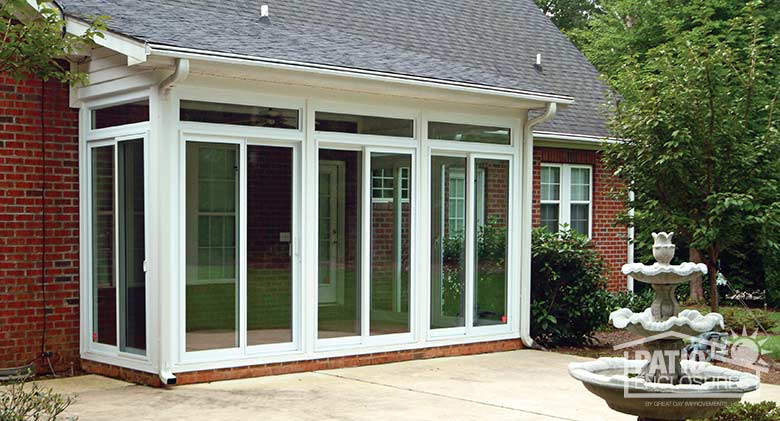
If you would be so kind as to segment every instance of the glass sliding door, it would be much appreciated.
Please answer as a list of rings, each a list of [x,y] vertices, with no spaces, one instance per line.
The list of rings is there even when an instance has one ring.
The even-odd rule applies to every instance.
[[[293,336],[293,149],[284,147],[258,146],[248,145],[247,150],[247,289],[247,345],[257,345],[292,342]]]
[[[357,336],[361,335],[361,262],[362,250],[361,246],[362,160],[363,154],[359,151],[329,150],[323,149],[319,150],[318,197],[318,339]]]
[[[90,147],[90,195],[89,200],[91,265],[90,278],[92,285],[92,326],[91,339],[93,343],[116,346],[120,351],[143,355],[146,351],[146,293],[145,256],[144,139],[110,141],[109,145]]]
[[[370,157],[372,183],[371,187],[372,195],[370,214],[370,336],[395,333],[405,333],[410,331],[409,305],[410,301],[410,270],[412,189],[413,183],[411,176],[412,159],[410,154],[382,153],[374,153]]]
[[[431,324],[431,329],[459,327],[465,326],[466,262],[466,221],[467,195],[470,189],[466,182],[467,158],[455,157],[433,156],[431,160]]]
[[[472,178],[475,190],[481,193],[475,196],[475,216],[474,220],[476,228],[474,278],[474,326],[502,324],[507,323],[507,259],[508,239],[507,235],[509,216],[509,161],[490,159],[474,159],[476,174],[484,174]]]
[[[91,258],[92,304],[92,342],[110,345],[117,345],[116,302],[117,298],[116,271],[116,247],[115,158],[115,145],[97,147],[91,148],[91,242],[92,254]]]
[[[186,351],[195,351],[238,347],[238,247],[239,145],[189,142],[186,145]]]
[[[129,352],[143,353],[146,347],[146,288],[144,264],[145,258],[145,231],[144,162],[143,139],[118,142],[119,188],[119,241],[120,247],[119,262],[120,276],[119,280],[120,294],[120,350]]]

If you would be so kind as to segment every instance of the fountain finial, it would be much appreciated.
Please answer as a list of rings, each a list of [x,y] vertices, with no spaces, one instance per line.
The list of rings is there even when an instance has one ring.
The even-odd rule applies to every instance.
[[[676,247],[672,242],[673,232],[668,233],[664,232],[658,233],[651,233],[654,240],[653,250],[653,254],[658,263],[665,265],[669,265],[672,259],[673,259]]]

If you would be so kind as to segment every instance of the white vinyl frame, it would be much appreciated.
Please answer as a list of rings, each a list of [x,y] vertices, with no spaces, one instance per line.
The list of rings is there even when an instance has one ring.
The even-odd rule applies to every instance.
[[[150,208],[149,143],[149,122],[143,122],[98,129],[91,129],[92,110],[128,103],[149,98],[149,93],[145,91],[138,91],[106,99],[82,104],[80,111],[80,144],[79,148],[80,158],[80,234],[81,238],[80,269],[81,356],[96,361],[112,364],[117,364],[142,371],[155,372],[156,351],[152,345],[155,331],[152,322],[155,314],[152,293],[153,285],[148,272],[151,215]],[[119,224],[119,187],[115,184],[119,182],[118,146],[121,142],[140,139],[143,143],[144,174],[145,300],[145,320],[146,348],[144,354],[135,353],[121,350],[121,330],[119,296],[119,273],[120,267],[118,263],[119,235],[115,231],[114,238],[116,321],[116,345],[109,345],[93,341],[94,305],[92,263],[93,255],[92,232],[92,151],[96,148],[112,146],[114,158],[114,226],[117,231]]]
[[[592,238],[593,222],[593,167],[589,165],[577,164],[542,163],[541,168],[560,168],[559,200],[540,200],[541,204],[559,204],[559,230],[562,224],[566,224],[571,228],[571,204],[588,204],[588,238]],[[589,174],[589,201],[575,201],[571,200],[571,168],[587,169]]]
[[[313,118],[317,111],[410,119],[414,122],[415,136],[411,138],[388,136],[362,135],[328,132],[315,132],[313,137],[316,145],[314,162],[308,162],[318,175],[319,149],[358,151],[362,153],[361,230],[361,274],[360,278],[361,306],[361,332],[359,336],[320,339],[316,339],[318,332],[316,325],[318,319],[316,307],[314,320],[315,352],[348,350],[357,347],[366,347],[396,345],[414,343],[418,335],[417,292],[418,279],[417,274],[418,261],[416,256],[417,244],[417,203],[419,195],[417,185],[418,129],[419,125],[416,113],[403,109],[328,101],[315,103],[310,113]],[[372,190],[371,153],[388,153],[407,154],[411,156],[409,195],[411,201],[410,262],[409,332],[405,333],[370,336],[370,234],[371,206],[373,202]],[[318,221],[318,210],[315,205],[312,210],[313,216],[310,220]],[[315,183],[308,194],[316,196],[318,192]],[[318,288],[314,288],[314,303],[318,302],[316,296]]]
[[[155,86],[140,93],[118,94],[94,101],[95,106],[132,101],[142,94],[150,97],[151,122],[89,131],[89,105],[83,106],[81,113],[82,155],[86,154],[86,143],[132,132],[149,131],[150,140],[144,149],[157,152],[145,172],[172,179],[161,179],[145,191],[159,194],[147,203],[147,217],[158,229],[146,237],[154,250],[146,252],[153,271],[147,275],[148,314],[147,323],[147,361],[138,362],[135,355],[124,357],[110,350],[106,353],[91,352],[86,336],[91,322],[87,311],[82,311],[82,356],[87,359],[152,372],[168,369],[175,373],[259,364],[295,361],[520,338],[520,266],[515,259],[507,259],[507,324],[456,329],[430,329],[430,160],[432,154],[468,157],[472,173],[475,159],[503,159],[510,163],[508,256],[516,255],[521,245],[521,200],[522,126],[525,116],[523,111],[422,101],[413,98],[381,97],[345,92],[324,92],[316,89],[283,87],[266,84],[271,89],[248,89],[240,82],[217,81],[207,87],[202,80],[194,79],[164,95]],[[185,208],[184,196],[186,141],[221,142],[240,144],[242,161],[246,159],[246,147],[252,144],[295,148],[294,201],[295,223],[293,241],[295,261],[293,343],[246,347],[246,304],[245,289],[241,293],[239,325],[240,343],[238,348],[185,353]],[[317,181],[319,148],[363,151],[364,177],[370,181],[370,152],[408,153],[412,156],[410,194],[412,202],[410,333],[374,336],[366,335],[370,325],[370,289],[362,288],[363,333],[355,337],[317,340],[317,223],[304,225],[303,221],[317,221]],[[179,102],[183,99],[299,109],[299,126],[298,130],[178,121]],[[315,131],[314,119],[316,111],[412,119],[414,123],[414,138],[362,135]],[[511,145],[501,145],[427,139],[427,121],[436,121],[506,127],[511,129]],[[369,224],[362,224],[363,259],[369,261]],[[246,180],[242,174],[240,219],[246,216]],[[82,276],[82,309],[87,310],[89,299],[86,278]],[[82,204],[86,196],[86,160],[81,160]],[[370,183],[364,183],[363,212],[370,210]],[[82,228],[82,274],[90,267],[83,261],[89,239]],[[475,229],[473,194],[466,220]],[[473,323],[473,299],[467,305],[467,323]],[[160,260],[156,253],[177,257],[175,264]],[[468,273],[473,273],[473,242],[469,241],[471,261]],[[242,268],[238,277],[245,288],[246,271]],[[244,238],[238,247],[243,258],[246,242]],[[368,285],[370,279],[367,273],[362,280]],[[160,250],[157,243],[170,246]],[[82,211],[82,227],[87,223]],[[158,221],[171,221],[169,227]],[[363,271],[371,267],[364,261]]]
[[[467,158],[466,181],[466,245],[465,326],[458,327],[431,329],[430,324],[431,315],[430,300],[431,287],[430,282],[430,265],[427,266],[426,280],[427,280],[426,322],[427,340],[432,341],[457,337],[481,337],[516,332],[515,326],[519,326],[519,269],[516,264],[517,259],[507,258],[507,278],[506,295],[507,323],[485,326],[474,326],[474,277],[476,266],[475,256],[476,216],[475,204],[477,191],[474,178],[476,173],[476,159],[506,160],[509,164],[508,206],[507,256],[513,256],[514,251],[519,249],[519,209],[518,204],[520,195],[515,189],[523,184],[517,181],[520,175],[521,149],[520,127],[517,121],[482,115],[426,112],[424,123],[426,130],[429,121],[505,127],[510,129],[510,145],[487,144],[470,142],[426,139],[426,166],[430,169],[432,155]],[[430,244],[430,215],[426,215],[425,222],[428,244]],[[426,182],[426,198],[430,200],[430,186],[432,181],[430,170]],[[431,202],[427,202],[428,210]],[[429,254],[430,247],[426,247]]]

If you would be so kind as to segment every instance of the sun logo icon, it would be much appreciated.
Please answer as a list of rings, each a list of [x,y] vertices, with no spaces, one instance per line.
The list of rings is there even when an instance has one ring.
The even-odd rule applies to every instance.
[[[731,360],[738,365],[746,367],[751,366],[767,366],[768,364],[761,358],[765,353],[762,346],[768,341],[768,337],[760,338],[758,335],[758,329],[751,335],[747,335],[747,331],[744,326],[741,335],[737,334],[734,330],[730,330],[730,340],[729,355]]]

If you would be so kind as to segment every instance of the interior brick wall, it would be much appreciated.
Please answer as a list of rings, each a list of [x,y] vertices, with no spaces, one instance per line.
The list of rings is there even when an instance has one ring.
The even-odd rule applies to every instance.
[[[0,367],[13,367],[36,361],[40,371],[48,371],[40,358],[43,318],[41,278],[42,232],[42,213],[44,202],[41,192],[44,171],[41,149],[40,112],[42,89],[40,80],[30,79],[19,81],[0,75]],[[57,370],[68,369],[72,362],[77,368],[79,363],[79,274],[78,261],[79,246],[78,223],[79,214],[78,191],[78,111],[68,107],[69,91],[67,86],[55,81],[48,81],[45,86],[46,201],[46,311],[48,318],[46,329],[46,350],[56,353],[52,359]]]
[[[593,170],[592,227],[592,241],[594,246],[607,262],[608,268],[608,286],[611,291],[627,289],[626,277],[621,273],[621,266],[627,262],[628,248],[627,227],[615,223],[616,217],[622,209],[622,203],[612,198],[610,192],[617,182],[605,168],[600,157],[600,152],[596,151],[538,147],[534,149],[533,164],[533,201],[532,220],[535,227],[540,225],[540,187],[541,163],[583,164],[592,166]]]

